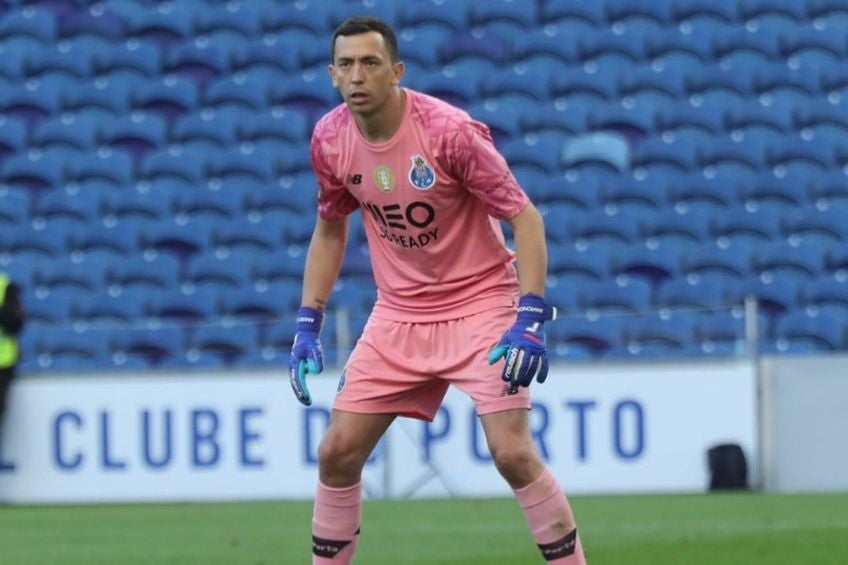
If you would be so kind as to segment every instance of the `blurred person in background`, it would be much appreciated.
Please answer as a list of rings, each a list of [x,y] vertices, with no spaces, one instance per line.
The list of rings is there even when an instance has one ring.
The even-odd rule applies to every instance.
[[[3,430],[9,389],[15,374],[19,356],[19,350],[17,338],[24,326],[24,313],[20,298],[20,288],[4,273],[0,272],[0,445],[2,445]]]
[[[359,538],[362,504],[361,474],[365,461],[396,416],[432,421],[450,384],[473,399],[496,467],[513,490],[545,561],[571,565],[586,563],[571,508],[556,479],[540,459],[529,430],[530,382],[546,380],[548,366],[543,324],[556,314],[543,298],[547,268],[544,223],[494,144],[488,127],[446,102],[399,86],[405,68],[399,57],[395,33],[383,20],[355,17],[341,24],[333,34],[330,77],[345,101],[318,121],[313,133],[311,158],[318,182],[318,216],[307,256],[297,330],[289,365],[291,386],[301,404],[312,404],[305,377],[323,370],[319,337],[324,311],[341,267],[347,243],[349,213],[362,210],[378,297],[365,328],[342,373],[329,427],[318,450],[319,476],[312,523],[313,563],[351,563]],[[515,254],[506,247],[500,219],[509,223],[514,234]]]

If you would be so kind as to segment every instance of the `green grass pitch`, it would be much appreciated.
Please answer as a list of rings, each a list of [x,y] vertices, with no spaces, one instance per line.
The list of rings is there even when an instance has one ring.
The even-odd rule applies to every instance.
[[[737,565],[848,565],[848,493],[844,494],[798,495],[735,494],[572,497],[590,565]],[[0,561],[17,565],[73,565],[185,564],[212,565],[309,564],[311,503],[271,501],[251,503],[0,507]],[[363,565],[401,564],[490,565],[542,564],[526,528],[520,511],[513,499],[467,499],[463,500],[365,501],[362,537],[356,563]]]

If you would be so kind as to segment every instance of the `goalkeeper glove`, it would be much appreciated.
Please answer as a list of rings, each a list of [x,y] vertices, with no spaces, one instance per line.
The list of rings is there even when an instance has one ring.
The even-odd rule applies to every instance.
[[[513,394],[520,386],[528,387],[535,378],[540,384],[546,380],[548,372],[548,361],[544,338],[544,322],[556,319],[556,308],[547,304],[541,296],[526,294],[520,297],[516,322],[504,335],[488,355],[488,364],[493,364],[502,358],[506,359],[502,375],[503,380],[510,383],[510,390]]]
[[[297,312],[296,333],[292,347],[289,363],[290,382],[295,395],[302,404],[309,406],[313,403],[306,383],[306,377],[307,373],[318,374],[323,370],[323,356],[319,337],[323,316],[320,310],[302,306]]]

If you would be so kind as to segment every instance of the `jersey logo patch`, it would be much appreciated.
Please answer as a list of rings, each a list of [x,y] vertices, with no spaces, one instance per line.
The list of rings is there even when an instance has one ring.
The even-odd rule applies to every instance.
[[[378,189],[379,189],[383,192],[391,192],[395,187],[395,182],[396,178],[394,173],[388,166],[380,165],[374,169],[373,175],[373,179]]]
[[[411,167],[409,173],[409,180],[413,187],[419,190],[429,190],[436,183],[436,175],[433,169],[422,156],[416,154],[411,157]]]

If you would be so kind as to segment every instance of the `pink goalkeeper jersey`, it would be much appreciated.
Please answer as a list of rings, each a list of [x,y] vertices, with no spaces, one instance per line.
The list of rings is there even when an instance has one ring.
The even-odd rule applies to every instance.
[[[318,210],[321,217],[332,221],[361,208],[378,295],[373,314],[378,317],[403,322],[439,321],[464,317],[500,305],[509,304],[518,292],[517,274],[513,265],[514,254],[506,247],[499,220],[512,218],[525,208],[529,200],[514,178],[504,158],[496,151],[488,128],[458,108],[424,94],[404,88],[406,99],[402,125],[389,141],[373,144],[363,137],[344,103],[324,116],[314,128],[311,148],[313,165],[319,185]]]

